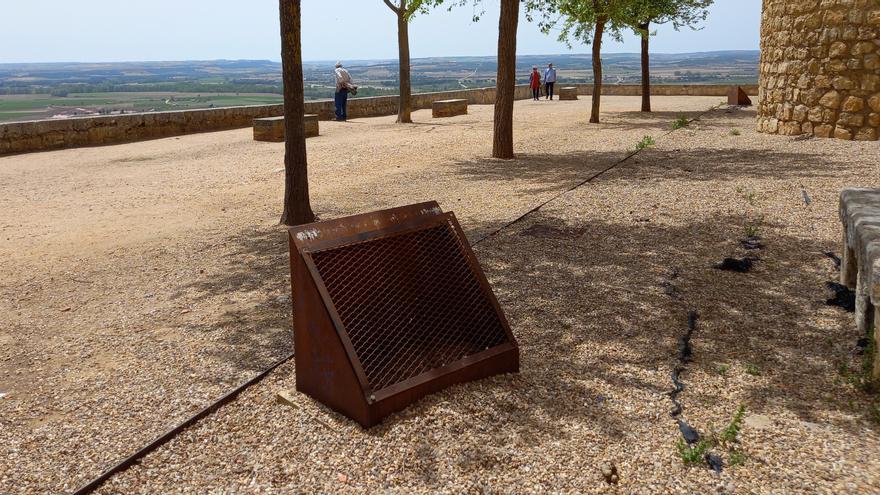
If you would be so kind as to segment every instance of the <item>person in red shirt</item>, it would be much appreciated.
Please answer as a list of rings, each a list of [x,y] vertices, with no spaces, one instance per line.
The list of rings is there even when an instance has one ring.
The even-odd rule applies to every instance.
[[[533,66],[533,70],[530,76],[529,83],[532,90],[533,98],[535,101],[539,101],[540,97],[541,76],[538,70],[537,66]]]

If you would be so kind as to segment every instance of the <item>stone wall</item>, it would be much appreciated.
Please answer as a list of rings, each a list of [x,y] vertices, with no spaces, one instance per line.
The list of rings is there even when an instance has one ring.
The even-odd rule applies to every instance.
[[[35,121],[0,124],[0,155],[75,147],[107,145],[195,133],[250,127],[254,118],[283,116],[283,105],[261,105],[237,107],[150,113]],[[473,105],[494,104],[495,87],[467,90],[414,94],[412,100],[413,109],[430,109],[433,101],[448,99],[467,99]],[[348,113],[353,118],[392,115],[397,113],[398,96],[350,99]],[[727,86],[711,85],[653,85],[652,94],[666,96],[726,96]],[[323,121],[333,118],[334,105],[332,100],[305,102],[306,114],[318,114]],[[641,90],[639,85],[605,85],[602,93],[607,95],[638,96]],[[591,95],[592,84],[566,84],[562,81],[559,86],[578,86],[578,94]],[[530,91],[526,85],[517,87],[515,96],[518,100],[531,98]],[[757,92],[757,87],[745,86],[751,95]]]
[[[761,33],[761,57],[758,114],[758,131],[789,135],[812,134],[818,137],[833,137],[841,139],[876,140],[880,137],[880,0],[764,0]]]

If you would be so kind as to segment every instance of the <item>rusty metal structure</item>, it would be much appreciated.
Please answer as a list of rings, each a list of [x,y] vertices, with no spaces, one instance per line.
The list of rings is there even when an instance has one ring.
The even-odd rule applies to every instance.
[[[519,370],[519,348],[499,305],[453,213],[443,213],[435,201],[294,227],[289,230],[292,291],[293,299],[297,389],[368,428],[424,396],[455,384]]]
[[[751,106],[752,102],[745,91],[739,86],[730,86],[728,89],[728,105],[735,106]]]

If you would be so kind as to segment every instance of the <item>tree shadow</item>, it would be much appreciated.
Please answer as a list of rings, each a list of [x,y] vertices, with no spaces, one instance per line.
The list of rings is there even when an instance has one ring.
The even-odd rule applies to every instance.
[[[172,298],[187,294],[192,301],[229,301],[238,295],[250,293],[259,295],[243,303],[229,304],[229,308],[208,321],[187,326],[189,330],[209,335],[220,335],[219,341],[206,353],[238,371],[260,371],[276,360],[293,351],[292,325],[286,228],[280,226],[249,229],[230,236],[222,243],[225,248],[214,263],[226,267],[218,274],[181,285]]]
[[[617,170],[626,171],[626,177],[618,180],[633,181],[651,179],[705,181],[755,179],[836,178],[845,172],[859,170],[859,164],[838,160],[833,160],[820,153],[775,151],[765,149],[715,148],[669,149],[648,148],[626,160],[628,153],[620,151],[580,152],[561,154],[518,154],[516,159],[502,162],[490,158],[460,161],[451,166],[451,170],[465,180],[488,181],[524,181],[531,184],[528,193],[564,190],[564,184],[577,184],[618,163]],[[810,166],[818,162],[823,163],[822,167]]]
[[[640,130],[671,131],[673,123],[682,117],[692,120],[702,116],[707,112],[704,110],[688,110],[686,111],[665,111],[643,112],[632,111],[615,113],[603,118],[598,128],[612,130]]]
[[[855,342],[860,336],[841,311],[835,325],[818,324],[814,314],[838,311],[825,307],[827,281],[833,266],[821,252],[835,247],[779,233],[782,229],[771,229],[754,271],[742,274],[722,272],[713,267],[726,256],[745,256],[736,236],[746,219],[736,215],[718,215],[680,225],[661,225],[621,219],[615,222],[592,218],[572,223],[543,211],[480,247],[478,254],[505,308],[521,344],[526,363],[541,368],[540,376],[557,367],[573,371],[574,375],[599,379],[629,393],[662,394],[669,390],[625,373],[634,366],[642,370],[671,369],[679,337],[686,331],[688,309],[700,312],[693,367],[713,376],[718,362],[756,365],[762,372],[746,388],[747,404],[756,409],[776,402],[806,421],[824,421],[833,416],[838,426],[854,434],[865,426],[842,418],[847,415],[823,413],[851,412],[845,403],[859,395],[839,382],[834,347]],[[695,407],[712,407],[718,391],[701,386],[690,387],[683,397]],[[593,349],[597,354],[592,359],[572,354],[572,348]],[[828,401],[829,390],[841,399]],[[534,234],[555,231],[572,235]]]

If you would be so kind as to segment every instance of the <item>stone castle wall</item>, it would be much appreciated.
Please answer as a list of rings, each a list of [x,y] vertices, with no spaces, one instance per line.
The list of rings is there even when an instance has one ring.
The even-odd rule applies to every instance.
[[[260,105],[237,107],[149,113],[34,121],[0,124],[0,155],[85,146],[97,146],[176,136],[186,134],[250,127],[254,118],[283,116],[283,105]],[[412,100],[413,109],[429,109],[433,101],[447,99],[467,99],[470,104],[495,104],[495,87],[455,91],[414,94]],[[397,113],[398,96],[353,99],[349,101],[348,115],[354,118],[393,115]],[[728,87],[715,85],[654,85],[651,93],[656,95],[725,96]],[[332,100],[305,102],[305,113],[318,115],[323,121],[333,117],[334,105]],[[602,94],[640,96],[640,85],[604,85]],[[516,87],[515,99],[527,99],[532,96],[526,85]],[[579,94],[588,95],[593,91],[590,84],[568,84],[563,86],[577,86]],[[756,94],[757,87],[744,87],[751,94]]]
[[[761,33],[761,57],[758,114],[758,131],[788,135],[811,134],[820,137],[833,137],[841,139],[876,140],[880,137],[880,0],[764,0]]]

